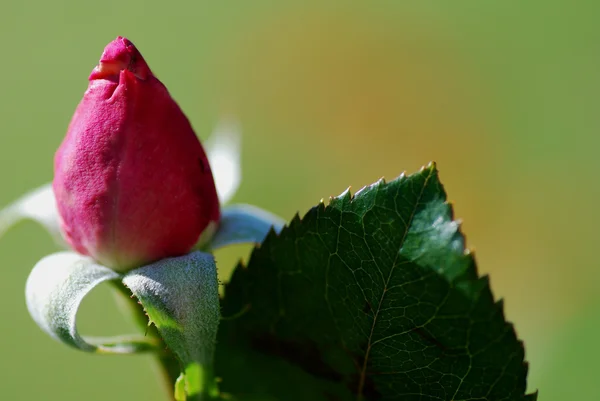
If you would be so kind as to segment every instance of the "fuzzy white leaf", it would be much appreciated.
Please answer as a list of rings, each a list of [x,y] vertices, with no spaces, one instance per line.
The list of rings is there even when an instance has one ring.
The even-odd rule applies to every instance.
[[[215,128],[211,136],[206,142],[206,148],[207,154],[213,175],[217,191],[221,204],[227,203],[235,194],[241,182],[241,129],[239,123],[235,120],[231,118],[221,120]]]
[[[0,211],[0,237],[15,224],[24,219],[30,219],[42,225],[61,246],[67,247],[61,235],[58,212],[51,183],[49,183],[29,192],[11,204]]]
[[[208,246],[212,250],[220,248],[228,245],[246,243],[251,243],[260,244],[272,228],[278,234],[285,225],[285,220],[271,213],[252,205],[242,204],[238,204],[225,207],[222,211],[221,220],[217,231]]]
[[[86,295],[98,285],[106,281],[120,279],[120,275],[108,268],[98,264],[89,258],[70,252],[60,252],[45,257],[36,264],[29,276],[26,286],[26,299],[28,310],[39,327],[52,337],[68,345],[87,352],[108,353],[133,353],[154,350],[159,346],[154,339],[138,336],[125,336],[109,338],[83,338],[78,332],[76,325],[76,317],[79,306]]]
[[[168,347],[178,358],[183,368],[185,391],[189,397],[214,390],[215,383],[212,377],[212,369],[217,331],[220,319],[220,310],[217,272],[214,258],[210,253],[194,252],[184,256],[164,259],[149,265],[131,271],[125,275],[123,282],[132,292],[144,308],[150,320],[155,326]]]

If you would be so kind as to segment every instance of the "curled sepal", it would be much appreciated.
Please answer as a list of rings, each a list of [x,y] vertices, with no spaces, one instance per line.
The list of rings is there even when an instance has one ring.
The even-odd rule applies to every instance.
[[[30,219],[42,225],[60,245],[64,246],[65,244],[60,231],[58,213],[51,183],[48,183],[27,193],[0,211],[0,237],[10,228],[15,224],[24,219]]]
[[[239,123],[234,119],[230,117],[228,118],[223,118],[218,124],[205,144],[205,147],[211,168],[218,196],[221,204],[227,203],[235,194],[241,181],[241,149],[241,131]]]
[[[60,252],[45,257],[36,264],[29,276],[26,285],[26,300],[29,311],[35,322],[47,333],[52,337],[68,345],[87,352],[120,354],[129,353],[136,353],[161,349],[155,339],[135,335],[104,338],[81,337],[76,326],[76,314],[83,299],[92,289],[102,282],[119,279],[121,276],[107,267],[97,264],[89,258],[70,252]]]
[[[238,204],[225,207],[222,211],[221,221],[218,229],[208,246],[211,251],[228,245],[246,243],[251,243],[260,244],[272,228],[277,234],[281,231],[285,224],[285,220],[271,213],[252,205],[242,204]]]
[[[184,256],[165,259],[131,271],[125,275],[123,282],[138,299],[144,308],[150,320],[156,327],[162,338],[180,362],[183,374],[176,387],[178,399],[199,400],[216,395],[218,391],[212,373],[212,367],[216,342],[216,338],[220,317],[217,271],[213,256],[202,252],[194,252]],[[182,389],[184,389],[186,398],[182,398]]]

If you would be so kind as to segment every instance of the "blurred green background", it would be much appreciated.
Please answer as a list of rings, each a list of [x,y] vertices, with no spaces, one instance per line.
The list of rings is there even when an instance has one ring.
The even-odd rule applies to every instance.
[[[258,204],[287,218],[352,185],[353,192],[383,176],[392,179],[403,171],[413,172],[431,160],[437,161],[443,181],[478,260],[481,273],[490,274],[495,296],[505,298],[506,312],[525,344],[530,367],[530,389],[540,388],[540,400],[600,399],[600,384],[595,376],[600,370],[600,297],[597,290],[600,278],[596,253],[599,192],[597,181],[599,137],[600,52],[598,48],[600,5],[597,1],[465,1],[459,2],[341,1],[165,2],[133,1],[73,2],[57,0],[20,2],[8,0],[0,3],[0,205],[7,204],[28,190],[52,179],[52,158],[105,44],[121,34],[131,39],[192,121],[200,137],[206,138],[222,114],[235,114],[243,128],[243,181],[234,201]],[[34,325],[26,310],[23,291],[26,278],[35,261],[56,249],[48,235],[34,223],[23,223],[0,240],[1,291],[0,392],[1,400],[164,400],[150,357],[106,357],[83,354],[53,341]],[[85,302],[79,318],[82,332],[96,335],[117,334],[135,329],[118,312],[108,288],[100,288]],[[237,258],[247,254],[249,247],[239,247],[217,254],[223,280]]]

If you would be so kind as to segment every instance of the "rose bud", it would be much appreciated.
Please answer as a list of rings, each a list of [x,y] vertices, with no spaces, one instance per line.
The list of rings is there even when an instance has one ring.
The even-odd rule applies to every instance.
[[[135,46],[125,38],[119,37],[105,47],[99,63],[89,77],[89,86],[76,110],[64,139],[55,156],[55,174],[53,186],[65,239],[79,253],[90,256],[101,263],[117,270],[125,270],[164,258],[188,253],[200,239],[210,235],[217,225],[220,215],[218,197],[207,157],[188,120],[162,83],[156,78]]]

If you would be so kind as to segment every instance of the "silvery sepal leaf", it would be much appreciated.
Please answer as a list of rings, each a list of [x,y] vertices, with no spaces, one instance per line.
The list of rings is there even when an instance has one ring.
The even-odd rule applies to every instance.
[[[138,335],[122,336],[107,338],[82,337],[77,330],[76,319],[78,309],[84,297],[88,294],[98,285],[104,282],[121,279],[120,275],[112,270],[96,263],[91,259],[72,252],[60,252],[46,256],[35,265],[28,278],[26,285],[26,301],[28,309],[32,317],[39,327],[56,340],[80,350],[94,353],[123,354],[160,350],[161,346],[155,338]]]
[[[223,117],[219,122],[205,143],[205,147],[211,168],[218,196],[221,204],[226,204],[235,194],[241,182],[241,129],[238,121],[230,117]]]
[[[61,234],[58,212],[51,183],[48,183],[27,193],[11,204],[0,210],[0,237],[10,228],[22,220],[26,219],[30,219],[42,225],[50,234],[62,247],[66,246]]]
[[[220,224],[216,232],[207,246],[208,250],[214,250],[226,246],[236,244],[249,243],[260,244],[271,230],[274,230],[277,234],[282,230],[286,222],[281,218],[267,211],[251,205],[243,204],[237,204],[235,205],[225,206],[222,211]]]
[[[218,391],[212,373],[217,331],[220,319],[220,310],[217,273],[215,262],[211,254],[200,252],[194,252],[184,256],[164,259],[146,266],[128,272],[122,281],[141,303],[151,323],[155,325],[163,340],[179,361],[182,367],[182,375],[176,387],[177,399],[193,400],[216,395]]]

